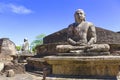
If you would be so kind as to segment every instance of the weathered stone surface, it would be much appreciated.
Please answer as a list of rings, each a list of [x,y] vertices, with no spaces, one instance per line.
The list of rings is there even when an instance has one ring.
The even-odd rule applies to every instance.
[[[62,42],[62,43],[66,42],[67,38],[67,28],[65,28],[59,31],[54,33],[47,36],[43,39],[43,43],[46,44],[51,43],[55,43]]]
[[[83,52],[79,52],[80,51],[78,50],[77,50],[70,53],[58,53],[55,55],[60,56],[99,56],[106,55],[110,55],[110,52],[86,52],[88,53]],[[75,51],[79,51],[77,52]]]
[[[72,51],[73,52],[77,53],[81,53],[82,51],[82,53],[87,52],[85,53],[90,52],[96,52],[97,55],[97,52],[109,52],[110,46],[107,44],[98,44],[100,45],[96,44],[92,44],[92,45],[83,46],[79,46],[65,45],[57,45],[56,48],[58,51],[58,52],[62,53],[61,52],[65,53],[63,52],[67,52],[67,53]],[[76,51],[77,51],[78,52],[76,52]],[[98,53],[98,55],[99,55],[99,54]]]
[[[8,77],[14,77],[15,75],[15,74],[14,70],[11,69],[6,71],[7,72],[6,75]]]
[[[8,61],[8,62],[14,59],[9,55],[1,54],[0,55],[0,61]]]
[[[113,44],[120,43],[120,34],[109,30],[104,29],[97,27],[96,27],[97,40],[97,44],[98,43],[102,44],[100,43]],[[67,38],[67,28],[64,29],[59,31],[45,37],[44,40],[44,44],[53,43],[63,42],[62,43],[66,42]]]
[[[45,61],[43,58],[28,58],[27,61],[28,65],[27,63],[27,70],[43,70],[43,68],[46,68],[44,67],[49,66]]]
[[[13,43],[10,39],[9,41],[9,38],[1,38],[0,41],[0,61],[10,61],[14,59],[10,56],[13,55],[17,54],[16,53],[16,47],[14,43],[14,41]]]
[[[11,70],[14,70],[15,74],[20,74],[25,73],[25,66],[22,64],[16,64],[10,63],[6,63],[4,69],[5,71],[13,69]]]
[[[4,63],[2,62],[0,62],[0,73],[4,68]]]
[[[60,44],[61,45],[68,44],[67,41],[67,28],[64,29],[59,31],[45,37],[44,39],[44,43],[43,45],[39,45],[36,47],[37,53],[37,54],[41,56],[44,55],[55,55],[57,53],[56,46]],[[97,27],[96,28],[97,40],[97,44],[109,44],[110,46],[110,52],[114,54],[113,52],[118,51],[120,50],[120,46],[119,48],[120,44],[120,35],[119,33],[104,29]]]
[[[49,57],[45,57],[45,59],[51,66],[52,64],[52,73],[58,75],[72,75],[87,76],[117,76],[119,72],[120,58],[120,56],[93,56],[89,57],[85,56],[86,57],[82,56],[81,57],[76,56],[72,57],[74,56],[47,56]]]
[[[59,43],[51,43],[47,44],[39,45],[36,47],[37,53],[37,57],[41,57],[39,56],[43,57],[41,56],[51,55],[55,55],[57,52],[56,47]],[[60,43],[60,44],[61,44],[62,43]]]
[[[27,63],[26,59],[34,56],[34,54],[30,53],[25,53],[23,54],[24,53],[20,54],[12,55],[13,59],[18,61],[20,63]]]
[[[0,54],[11,55],[15,55],[16,53],[16,47],[14,43],[10,40],[7,38],[1,38],[0,41]]]

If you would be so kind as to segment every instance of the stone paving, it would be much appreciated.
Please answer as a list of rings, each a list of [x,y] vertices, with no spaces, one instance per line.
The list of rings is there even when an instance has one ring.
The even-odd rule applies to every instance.
[[[17,74],[13,77],[10,77],[0,76],[0,80],[42,80],[42,75],[38,74],[30,73],[26,72],[25,74]],[[77,78],[67,78],[53,77],[46,77],[46,80],[120,80],[120,79],[114,78],[100,79],[95,79],[91,78],[93,79],[85,78],[81,78],[83,79]]]
[[[6,77],[2,75],[1,77],[0,75],[0,80],[42,80],[42,78],[43,77],[39,76],[40,77],[27,73],[23,74],[17,74],[13,77]]]

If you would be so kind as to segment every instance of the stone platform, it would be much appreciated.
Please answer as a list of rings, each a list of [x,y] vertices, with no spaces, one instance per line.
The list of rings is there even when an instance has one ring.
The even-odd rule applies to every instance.
[[[44,63],[45,62],[43,58],[28,58],[27,61],[28,65],[34,68],[44,68],[43,62]]]
[[[31,53],[27,54],[21,54],[11,55],[12,58],[13,56],[13,60],[18,60],[18,62],[23,63],[27,63],[26,59],[34,56],[34,54],[29,54]]]
[[[43,72],[43,69],[49,67],[49,66],[45,61],[43,58],[27,58],[27,71],[29,69],[30,70],[41,71],[42,70]]]
[[[44,57],[45,61],[49,64],[52,65],[52,74],[59,75],[80,76],[96,76],[103,77],[101,76],[108,77],[119,76],[120,66],[120,56],[46,56],[48,57]]]

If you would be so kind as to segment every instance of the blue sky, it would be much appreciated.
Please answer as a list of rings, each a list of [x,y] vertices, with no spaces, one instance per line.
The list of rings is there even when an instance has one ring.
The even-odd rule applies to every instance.
[[[28,38],[29,42],[32,42],[35,38],[38,35],[42,33],[46,34],[47,35],[51,34],[64,28],[68,27],[68,25],[74,22],[74,16],[73,16],[76,9],[80,9],[79,8],[84,10],[86,14],[86,20],[94,23],[94,25],[103,28],[117,32],[118,31],[120,31],[120,0],[0,0],[0,38],[6,37],[13,41],[16,45],[20,45],[23,43],[23,39],[26,37]]]

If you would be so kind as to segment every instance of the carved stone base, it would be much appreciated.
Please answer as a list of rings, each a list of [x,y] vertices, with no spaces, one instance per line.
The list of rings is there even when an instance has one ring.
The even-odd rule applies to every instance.
[[[81,51],[79,52],[80,51],[76,52],[72,51],[74,52],[68,53],[57,53],[58,56],[95,56],[106,55],[110,55],[110,52],[87,52],[85,53]]]
[[[50,64],[51,66],[52,64],[52,74],[59,75],[72,75],[87,76],[108,76],[106,77],[111,76],[109,77],[113,76],[117,76],[119,72],[120,68],[119,66],[120,64],[120,56],[78,56],[80,57],[76,56],[49,56],[44,58],[46,62]]]
[[[27,70],[31,70],[31,71],[35,70],[39,71],[44,69],[45,68],[49,68],[50,67],[45,61],[43,58],[28,58],[27,61]]]
[[[26,59],[34,56],[34,54],[17,54],[15,55],[10,55],[12,56],[14,60],[16,60],[20,63],[27,63],[27,60]]]

